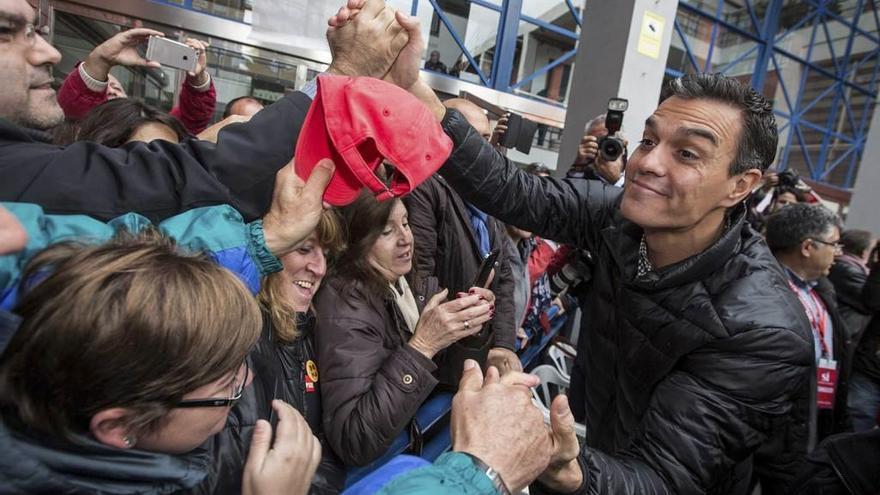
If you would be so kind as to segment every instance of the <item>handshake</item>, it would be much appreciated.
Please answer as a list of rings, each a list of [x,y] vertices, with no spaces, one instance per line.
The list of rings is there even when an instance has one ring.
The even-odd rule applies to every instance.
[[[511,371],[500,377],[496,367],[489,367],[484,379],[480,368],[475,361],[467,360],[458,391],[453,400],[451,427],[452,451],[463,452],[475,456],[497,471],[509,491],[514,494],[536,479],[555,491],[569,492],[582,486],[583,476],[577,459],[580,449],[574,427],[575,423],[565,395],[557,396],[551,407],[551,424],[549,428],[544,424],[543,415],[533,404],[530,388],[540,384],[537,376]]]

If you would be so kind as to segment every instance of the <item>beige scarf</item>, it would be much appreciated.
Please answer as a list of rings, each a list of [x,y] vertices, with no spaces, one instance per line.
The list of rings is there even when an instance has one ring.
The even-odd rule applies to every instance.
[[[403,316],[410,333],[414,333],[417,324],[419,319],[419,310],[414,296],[405,278],[401,276],[398,281],[398,287],[394,284],[390,284],[395,297],[395,301]]]

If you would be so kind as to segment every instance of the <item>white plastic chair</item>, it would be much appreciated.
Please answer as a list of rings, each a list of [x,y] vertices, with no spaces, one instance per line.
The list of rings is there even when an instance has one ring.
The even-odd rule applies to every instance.
[[[561,343],[551,345],[548,349],[548,356],[555,367],[566,381],[570,381],[570,376],[573,363],[573,358],[561,348]]]
[[[550,384],[554,385],[558,387],[560,393],[565,392],[571,383],[552,365],[542,365],[533,369],[532,373],[540,378],[541,382],[538,386],[532,389],[533,401],[537,407],[541,410],[546,424],[550,424],[550,411],[549,407],[552,402]],[[575,423],[575,430],[576,434],[581,441],[585,441],[586,437],[586,430],[583,424]]]

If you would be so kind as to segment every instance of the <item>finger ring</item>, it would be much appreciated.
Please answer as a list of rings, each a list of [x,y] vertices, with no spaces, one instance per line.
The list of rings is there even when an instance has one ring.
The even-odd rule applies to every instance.
[[[470,325],[468,320],[464,321],[464,328],[465,330],[469,330],[470,329]]]

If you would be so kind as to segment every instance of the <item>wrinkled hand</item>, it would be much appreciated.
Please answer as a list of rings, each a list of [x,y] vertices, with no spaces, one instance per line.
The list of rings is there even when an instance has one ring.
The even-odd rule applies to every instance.
[[[196,69],[193,71],[188,71],[187,74],[192,84],[198,86],[205,84],[207,77],[209,77],[206,71],[207,67],[207,49],[209,45],[207,42],[192,38],[186,38],[184,43],[195,50],[198,55]]]
[[[14,215],[0,205],[0,255],[10,254],[22,250],[26,245],[29,237],[23,227]]]
[[[312,171],[307,182],[298,177],[294,169],[294,159],[277,173],[271,208],[262,220],[266,247],[276,256],[280,258],[292,251],[315,230],[325,208],[330,208],[322,200],[323,194],[333,175],[335,167],[331,159],[322,159]]]
[[[580,450],[578,439],[575,432],[575,421],[570,409],[567,396],[559,394],[551,404],[551,434],[553,447],[550,461],[546,471],[540,475],[539,480],[551,489],[565,493],[577,490],[583,482],[583,473],[577,460]]]
[[[242,493],[246,495],[307,494],[312,478],[320,462],[321,456],[321,444],[312,433],[308,424],[296,409],[280,400],[273,400],[272,405],[279,418],[276,435],[272,443],[272,426],[266,420],[258,420],[255,426],[248,456],[244,469],[242,483]]]
[[[120,65],[124,66],[161,67],[158,62],[150,61],[142,57],[137,50],[138,45],[147,41],[150,36],[164,36],[163,32],[144,28],[136,28],[118,33],[93,49],[84,62],[84,69],[92,77],[100,81],[106,81],[110,70],[113,66]]]
[[[496,347],[491,349],[490,349],[487,360],[487,364],[495,367],[498,369],[502,376],[512,371],[517,372],[522,372],[522,364],[518,355],[514,352],[508,349],[500,347]]]
[[[418,16],[409,16],[399,11],[396,14],[396,20],[405,30],[408,40],[390,69],[384,80],[407,90],[412,88],[419,78],[422,55],[425,49],[425,43],[422,35]]]
[[[505,134],[508,128],[507,126],[509,117],[509,112],[500,118],[497,123],[493,131],[492,135],[490,139],[490,144],[497,147]]]
[[[551,437],[544,423],[542,414],[533,404],[529,388],[540,384],[537,376],[520,373],[509,373],[500,379],[497,369],[489,367],[484,381],[480,368],[474,360],[466,360],[458,392],[453,399],[451,426],[452,446],[454,451],[464,452],[476,456],[498,472],[510,491],[516,493],[544,472],[550,461],[553,448]]]
[[[350,76],[365,76],[381,78],[386,76],[400,53],[408,41],[408,33],[397,20],[395,10],[384,5],[384,0],[362,0],[361,2],[350,0],[337,14],[328,20],[327,40],[330,46],[332,61],[327,73]]]
[[[411,339],[409,345],[430,359],[439,352],[458,340],[479,332],[484,324],[491,320],[494,312],[494,295],[486,289],[473,289],[474,293],[454,300],[444,302],[449,290],[444,290],[430,299],[421,316]]]

